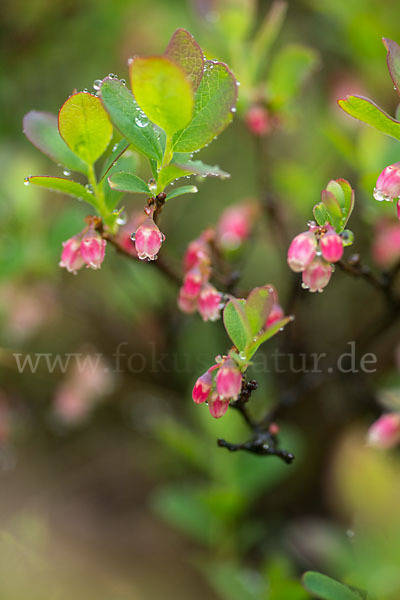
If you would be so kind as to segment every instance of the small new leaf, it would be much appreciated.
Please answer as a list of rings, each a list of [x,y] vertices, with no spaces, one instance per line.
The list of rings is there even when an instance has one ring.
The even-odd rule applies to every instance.
[[[399,91],[400,83],[400,46],[394,41],[387,38],[383,38],[383,42],[387,50],[387,63],[389,71],[391,77],[396,91],[400,96],[400,89]]]
[[[252,334],[253,336],[259,333],[265,325],[268,316],[272,308],[273,302],[273,298],[267,286],[259,287],[252,290],[247,299],[245,305],[245,312],[247,316]]]
[[[308,591],[322,600],[361,600],[362,596],[345,585],[327,576],[317,572],[310,571],[303,574],[303,584],[307,591]]]
[[[284,328],[292,319],[292,317],[285,317],[285,318],[272,324],[270,327],[258,335],[255,339],[249,346],[246,351],[247,357],[249,361],[260,346],[271,338]]]
[[[184,194],[192,193],[196,193],[198,192],[198,188],[197,187],[192,185],[187,185],[189,186],[184,186],[180,187],[168,192],[167,194],[166,201]]]
[[[93,165],[106,149],[112,137],[112,125],[107,113],[103,107],[99,98],[89,93],[79,92],[69,97],[59,111],[58,124],[60,134],[70,149],[86,163],[89,165]]]
[[[227,304],[223,312],[223,320],[226,331],[228,335],[239,352],[243,352],[251,342],[253,337],[250,324],[245,309],[246,300],[239,300],[232,298]]]

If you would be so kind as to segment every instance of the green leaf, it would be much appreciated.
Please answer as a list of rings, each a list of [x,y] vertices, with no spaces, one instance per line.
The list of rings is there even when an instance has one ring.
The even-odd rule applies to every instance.
[[[175,134],[173,141],[174,152],[190,152],[200,149],[212,141],[215,136],[222,132],[232,119],[232,115],[237,99],[237,83],[233,74],[223,62],[206,61],[204,74],[195,96],[193,118],[187,127]]]
[[[171,38],[165,51],[165,55],[179,65],[185,73],[192,85],[194,92],[198,87],[203,75],[204,59],[203,52],[201,48],[190,33],[183,28],[179,28],[174,33]]]
[[[383,42],[387,50],[387,63],[389,71],[391,77],[396,90],[400,96],[400,46],[394,41],[387,38],[383,38]]]
[[[270,292],[268,286],[254,288],[249,295],[245,304],[245,311],[250,326],[251,334],[254,335],[258,334],[264,327],[268,316],[272,308],[273,301],[273,297]]]
[[[245,309],[246,300],[239,300],[232,298],[225,307],[223,313],[223,319],[225,328],[228,335],[239,352],[243,352],[250,343],[253,337],[250,324]]]
[[[278,108],[284,105],[296,95],[306,78],[315,67],[318,61],[317,54],[311,49],[305,46],[291,44],[283,48],[276,56],[272,64],[269,75],[267,84],[268,94],[270,101],[274,107]]]
[[[347,96],[346,99],[338,100],[338,104],[342,109],[353,117],[366,123],[374,127],[378,130],[400,141],[400,122],[392,118],[369,99],[359,96]]]
[[[325,206],[323,202],[320,202],[320,203],[314,206],[313,211],[314,217],[316,221],[319,226],[323,226],[327,223],[329,222],[329,215]]]
[[[167,195],[166,201],[184,194],[191,193],[197,193],[199,189],[195,186],[187,185],[189,186],[184,186],[180,187],[168,192]]]
[[[322,201],[327,211],[328,215],[328,221],[337,232],[340,232],[342,228],[342,213],[341,208],[334,194],[326,189],[321,192]]]
[[[120,132],[132,145],[136,149],[150,158],[161,161],[162,157],[162,150],[154,128],[145,116],[130,91],[120,81],[107,78],[105,78],[100,89],[101,100],[115,126]]]
[[[36,111],[31,111],[25,115],[23,122],[23,131],[30,142],[55,162],[72,171],[76,171],[87,175],[87,166],[82,160],[71,151],[60,135],[58,128],[57,117],[49,113]]]
[[[292,320],[292,317],[285,317],[285,318],[275,323],[262,333],[256,337],[255,341],[252,342],[248,347],[246,351],[248,359],[250,360],[260,346],[274,336]]]
[[[99,181],[103,180],[104,178],[109,172],[118,160],[122,155],[128,148],[130,144],[125,139],[121,139],[119,143],[115,145],[110,155],[107,157],[102,166],[101,173],[100,171]]]
[[[26,182],[58,192],[76,197],[81,200],[83,200],[96,207],[96,201],[93,195],[82,185],[72,180],[57,177],[45,176],[30,176],[24,181]]]
[[[107,173],[108,177],[115,173],[123,172],[132,173],[136,171],[138,166],[137,155],[130,151],[128,151],[117,160],[116,163],[111,166]],[[114,209],[123,196],[123,192],[111,188],[107,176],[103,180],[103,189],[105,196],[106,205],[110,210]]]
[[[131,173],[120,172],[112,175],[108,178],[109,184],[112,189],[124,192],[131,193],[143,193],[151,197],[152,193],[148,186],[146,182],[139,177]]]
[[[303,582],[304,586],[310,593],[314,594],[319,598],[323,600],[361,600],[362,596],[352,590],[347,586],[334,580],[327,576],[316,572],[308,571],[303,576]]]
[[[193,113],[194,97],[192,85],[181,67],[165,56],[155,56],[146,58],[137,58],[131,63],[130,73],[132,88],[136,101],[151,121],[163,128],[169,137],[177,131],[183,128],[191,121]]]
[[[111,139],[113,131],[112,126],[107,113],[103,107],[99,98],[91,94],[83,92],[79,92],[69,97],[59,111],[58,123],[60,134],[66,143],[73,152],[89,165],[93,165],[96,161],[105,151]]]
[[[334,181],[341,189],[342,194],[335,193],[337,200],[338,200],[342,210],[342,216],[341,231],[345,228],[354,208],[355,198],[354,190],[352,188],[349,182],[344,179],[340,178]],[[327,189],[334,192],[333,187],[329,187],[333,182],[329,182]],[[339,197],[343,199],[344,200],[339,200]]]
[[[174,154],[173,164],[180,168],[184,173],[184,175],[192,174],[199,175],[205,177],[209,176],[218,177],[222,179],[230,178],[230,174],[224,171],[217,165],[213,166],[208,165],[199,160],[193,161],[179,161],[179,153],[176,157]]]
[[[178,166],[179,165],[171,164],[159,170],[158,177],[158,190],[163,191],[169,184],[177,179],[188,175],[188,173]]]

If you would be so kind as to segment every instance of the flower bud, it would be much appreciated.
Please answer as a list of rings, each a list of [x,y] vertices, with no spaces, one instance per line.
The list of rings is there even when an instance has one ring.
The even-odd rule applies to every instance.
[[[397,198],[400,198],[400,162],[388,166],[382,171],[377,180],[375,189],[374,190],[374,198],[378,201],[392,201]]]
[[[221,398],[218,394],[214,393],[210,398],[208,404],[210,415],[217,419],[221,417],[227,412],[229,404],[229,400],[225,400]]]
[[[216,288],[210,284],[206,284],[202,289],[199,296],[198,301],[198,310],[204,321],[214,321],[220,318],[221,309],[222,307],[221,302],[222,298],[222,294],[216,290]]]
[[[80,249],[81,245],[81,241],[77,237],[73,237],[62,243],[63,247],[61,256],[61,260],[58,266],[66,268],[69,272],[76,273],[85,263],[81,255]]]
[[[391,448],[400,442],[400,414],[396,413],[389,413],[383,415],[375,422],[371,426],[368,431],[367,438],[367,444],[377,448]]]
[[[135,247],[138,254],[138,258],[142,260],[146,259],[151,260],[156,260],[159,251],[162,243],[165,239],[165,237],[160,231],[153,219],[149,217],[141,224],[133,235],[135,243]]]
[[[99,269],[104,259],[106,242],[94,229],[90,229],[83,237],[81,243],[80,250],[82,258],[87,266],[94,269]]]
[[[257,136],[264,136],[269,132],[270,128],[270,123],[268,111],[264,107],[255,105],[250,108],[247,112],[245,116],[245,121],[247,126],[251,133]]]
[[[253,207],[245,204],[238,204],[238,205],[230,207],[223,212],[219,221],[217,228],[217,240],[220,247],[225,250],[235,250],[250,236],[254,212]]]
[[[218,394],[221,399],[229,399],[236,400],[240,393],[242,384],[242,374],[231,358],[227,358],[221,365],[216,376],[216,385]]]
[[[208,398],[210,394],[213,382],[213,378],[210,372],[206,371],[205,373],[198,378],[194,386],[192,394],[193,401],[198,404],[205,402]]]
[[[321,259],[317,257],[313,261],[307,268],[303,273],[302,277],[303,281],[303,287],[311,292],[322,291],[324,287],[328,284],[332,273],[332,266],[328,263]]]
[[[292,271],[297,272],[302,272],[308,267],[316,255],[317,243],[314,233],[310,232],[303,232],[294,238],[288,250],[287,262]]]
[[[188,246],[185,253],[183,261],[183,267],[185,272],[189,272],[192,268],[197,267],[201,264],[210,264],[210,260],[208,244],[200,238],[191,242]]]
[[[196,298],[199,294],[204,281],[204,276],[198,267],[194,267],[184,277],[182,289],[184,294],[189,298]]]
[[[178,306],[181,311],[186,314],[191,314],[195,312],[197,307],[197,299],[192,297],[187,296],[183,288],[181,287],[179,292],[178,299]]]
[[[343,254],[343,242],[341,237],[332,229],[322,236],[320,240],[320,248],[324,259],[329,262],[334,263],[338,261],[342,258]]]
[[[400,197],[397,203],[397,216],[400,221]]]

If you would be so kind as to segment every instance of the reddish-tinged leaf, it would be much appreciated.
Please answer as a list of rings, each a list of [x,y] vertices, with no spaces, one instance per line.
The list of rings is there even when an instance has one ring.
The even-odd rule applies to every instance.
[[[383,42],[387,50],[387,63],[390,74],[396,90],[400,96],[400,46],[394,41],[387,38],[383,38]]]
[[[203,76],[204,60],[203,51],[190,33],[182,28],[180,28],[175,31],[170,40],[165,52],[166,56],[178,64],[183,70],[192,84],[194,92],[198,87]]]

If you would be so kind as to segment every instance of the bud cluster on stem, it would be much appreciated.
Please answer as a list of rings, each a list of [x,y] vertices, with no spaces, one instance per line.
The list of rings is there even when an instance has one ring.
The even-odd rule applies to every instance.
[[[65,268],[70,272],[76,274],[78,270],[85,265],[89,268],[95,269],[99,269],[104,259],[105,254],[106,240],[102,238],[100,234],[96,229],[98,222],[97,217],[87,217],[88,225],[84,228],[82,232],[63,242],[63,247],[59,266]]]
[[[210,413],[214,418],[221,418],[226,412],[230,402],[237,400],[241,391],[243,377],[241,371],[232,358],[225,356],[198,378],[194,386],[192,394],[193,401],[198,404],[207,402]]]

